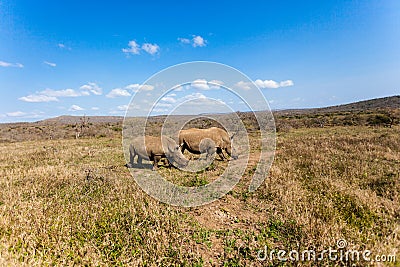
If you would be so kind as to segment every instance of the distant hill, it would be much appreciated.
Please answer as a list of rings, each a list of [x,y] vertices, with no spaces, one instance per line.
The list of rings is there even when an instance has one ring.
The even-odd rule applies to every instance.
[[[274,112],[278,115],[286,115],[299,114],[303,115],[308,114],[328,113],[339,112],[349,112],[366,111],[379,109],[384,108],[400,108],[400,95],[395,96],[387,97],[373,99],[369,100],[360,101],[347,104],[325,107],[321,108],[299,109],[290,109],[282,110]]]
[[[279,115],[292,115],[296,114],[303,115],[310,114],[342,112],[353,112],[374,110],[384,108],[400,108],[400,95],[395,96],[387,97],[373,99],[369,100],[360,101],[347,104],[318,108],[302,109],[289,109],[274,111],[274,114]],[[37,123],[49,123],[72,124],[79,123],[82,116],[61,116],[53,118],[47,119]],[[90,123],[117,123],[123,121],[123,116],[88,116]],[[155,116],[154,119],[158,117],[164,117],[162,116]]]
[[[43,120],[36,123],[43,124],[49,124],[47,123],[54,124],[72,124],[79,123],[81,120],[82,116],[75,116],[63,115],[65,116],[61,116]],[[116,123],[124,121],[122,116],[85,116],[89,119],[89,123]]]
[[[275,123],[277,131],[289,131],[293,128],[312,127],[347,126],[380,126],[391,127],[400,123],[400,96],[393,96],[322,108],[288,110],[274,111]],[[75,138],[79,128],[82,116],[61,116],[57,117],[35,122],[0,123],[0,143],[5,142],[14,142],[16,141]],[[121,116],[86,116],[87,127],[81,136],[88,137],[111,137],[120,136],[123,128],[122,122],[124,118]],[[257,131],[259,127],[257,120],[252,112],[236,112],[246,127],[248,131]],[[190,122],[187,126],[194,127],[204,127],[219,126],[217,122],[208,120],[203,117]],[[152,129],[157,131],[161,127],[166,116],[152,116],[149,121]],[[395,108],[399,110],[388,113],[382,108]]]
[[[300,109],[289,109],[276,111],[272,112],[277,116],[296,115],[296,114],[300,115],[321,114],[343,112],[352,112],[367,111],[379,109],[384,108],[400,108],[400,95],[395,96],[386,97],[367,100],[346,104],[339,105],[320,108]],[[34,124],[44,125],[53,124],[63,124],[61,125],[79,123],[82,117],[83,116],[75,116],[64,115],[32,123]],[[89,118],[89,122],[94,124],[109,123],[122,123],[123,119],[123,116],[86,116]],[[162,120],[165,116],[156,116],[152,119],[158,120]],[[16,125],[21,123],[6,123],[6,125]]]

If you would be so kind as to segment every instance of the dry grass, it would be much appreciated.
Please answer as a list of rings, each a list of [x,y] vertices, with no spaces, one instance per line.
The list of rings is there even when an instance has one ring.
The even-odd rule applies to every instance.
[[[220,200],[198,208],[182,208],[165,205],[146,195],[136,184],[125,167],[120,138],[98,138],[74,140],[23,142],[1,144],[0,169],[0,265],[69,265],[112,266],[117,265],[140,266],[215,266],[278,265],[279,262],[259,262],[256,258],[257,251],[266,245],[270,248],[299,249],[314,247],[318,250],[334,247],[337,239],[346,238],[351,249],[369,249],[375,254],[398,254],[400,225],[400,147],[399,128],[336,127],[316,129],[299,129],[279,134],[275,161],[266,182],[254,193],[246,192],[254,166],[249,166],[244,177],[234,190]],[[200,174],[192,176],[174,169],[159,168],[162,172],[185,185],[200,185],[208,182],[219,174],[225,163],[217,161],[213,167]],[[321,265],[340,265],[344,263],[324,261]],[[315,265],[312,261],[301,265]]]

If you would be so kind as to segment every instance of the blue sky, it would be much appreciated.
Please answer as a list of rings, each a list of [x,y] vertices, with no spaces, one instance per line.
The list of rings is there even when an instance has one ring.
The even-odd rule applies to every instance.
[[[19,121],[33,121],[65,114],[76,115],[122,115],[137,87],[158,71],[175,64],[191,61],[212,61],[229,65],[239,70],[258,83],[272,109],[316,107],[333,105],[371,98],[400,94],[400,1],[148,1],[46,1],[36,1],[2,0],[0,4],[0,86],[2,101],[0,108],[0,122]],[[212,93],[214,98],[227,102],[222,91]],[[241,109],[233,104],[233,109]],[[201,91],[192,93],[207,94]]]

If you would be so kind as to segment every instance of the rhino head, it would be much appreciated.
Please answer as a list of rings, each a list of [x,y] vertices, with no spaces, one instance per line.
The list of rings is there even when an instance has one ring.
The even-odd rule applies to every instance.
[[[176,163],[176,164],[179,168],[183,168],[187,166],[189,162],[189,160],[185,158],[181,151],[180,147],[174,142],[173,143],[169,143],[166,147],[165,152],[166,156],[171,163]]]

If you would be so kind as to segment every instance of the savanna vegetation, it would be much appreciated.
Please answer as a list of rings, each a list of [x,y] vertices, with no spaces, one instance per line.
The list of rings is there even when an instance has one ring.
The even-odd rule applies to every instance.
[[[257,162],[251,157],[244,176],[231,192],[211,204],[194,208],[175,207],[158,202],[140,189],[125,166],[121,145],[122,126],[119,122],[90,124],[87,130],[77,140],[72,123],[46,127],[56,132],[55,138],[38,137],[31,133],[17,141],[2,137],[0,160],[0,265],[11,266],[55,265],[102,266],[319,266],[380,265],[376,263],[361,261],[331,261],[326,257],[320,261],[280,262],[275,255],[274,260],[258,261],[257,254],[260,249],[308,250],[313,249],[318,252],[330,248],[336,248],[338,240],[343,239],[347,241],[346,250],[370,250],[372,260],[377,255],[397,256],[396,262],[380,263],[391,266],[398,266],[400,242],[400,126],[396,120],[390,126],[386,123],[368,124],[369,119],[384,113],[380,111],[359,114],[365,123],[347,125],[334,125],[332,121],[343,121],[338,113],[321,115],[329,121],[323,125],[317,124],[304,125],[299,122],[310,120],[316,115],[281,115],[276,117],[278,125],[287,125],[278,131],[275,160],[264,183],[256,192],[248,193],[248,187]],[[227,163],[217,160],[205,170],[195,174],[160,166],[159,171],[175,183],[187,186],[200,186],[208,183],[220,175]],[[251,117],[239,113],[250,133],[251,144],[256,143],[257,129]],[[2,131],[22,132],[38,125],[32,124],[3,125]],[[208,121],[202,121],[200,127],[212,126]],[[252,147],[252,154],[256,159],[258,151]],[[156,119],[153,126],[158,127],[159,123]],[[101,129],[100,134],[93,129]]]
[[[348,126],[346,127],[300,128],[278,134],[276,156],[269,175],[263,185],[253,193],[246,191],[255,163],[250,161],[245,176],[230,194],[208,205],[195,208],[173,207],[156,201],[139,188],[126,168],[119,137],[111,138],[106,137],[2,143],[0,161],[0,253],[3,265],[78,265],[101,266],[107,265],[154,266],[211,266],[280,265],[279,261],[257,261],[257,251],[265,246],[271,249],[306,249],[312,247],[319,251],[335,246],[338,239],[345,239],[350,249],[370,249],[374,254],[396,254],[400,246],[399,233],[400,151],[399,126],[386,127]],[[221,172],[224,162],[217,161],[203,172],[193,176],[175,169],[160,168],[160,171],[187,186],[203,185]],[[342,263],[323,261],[321,265],[337,265]],[[315,262],[305,261],[301,265],[315,265]],[[366,262],[356,262],[360,267]]]

